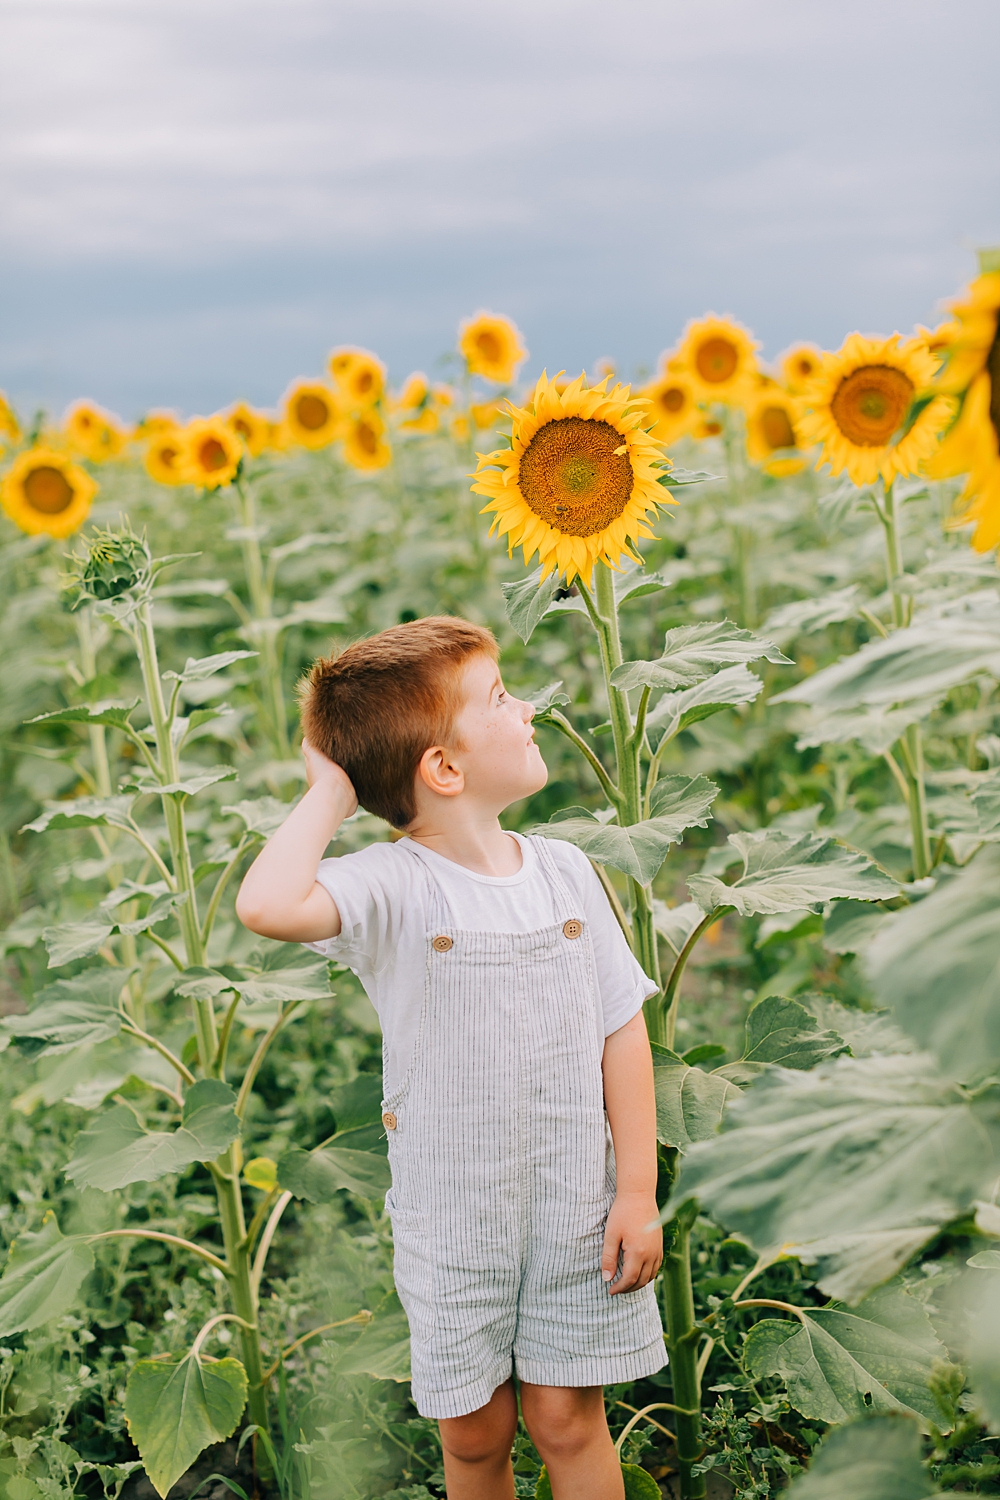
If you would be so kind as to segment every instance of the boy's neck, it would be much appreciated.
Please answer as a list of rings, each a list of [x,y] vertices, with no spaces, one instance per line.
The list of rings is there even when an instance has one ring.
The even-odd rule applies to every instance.
[[[447,859],[477,874],[501,878],[517,874],[522,866],[522,852],[517,840],[501,828],[496,817],[481,819],[458,816],[445,827],[417,819],[407,832],[411,839]]]

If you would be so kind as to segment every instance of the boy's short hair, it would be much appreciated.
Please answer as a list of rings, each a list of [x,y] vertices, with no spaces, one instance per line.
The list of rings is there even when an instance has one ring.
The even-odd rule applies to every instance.
[[[360,805],[397,828],[404,829],[416,818],[415,779],[421,756],[433,744],[454,744],[454,718],[462,705],[457,689],[462,666],[476,653],[498,660],[499,648],[491,630],[457,617],[434,616],[395,626],[350,645],[338,655],[317,659],[299,689],[303,733],[310,744],[341,766],[352,780]]]

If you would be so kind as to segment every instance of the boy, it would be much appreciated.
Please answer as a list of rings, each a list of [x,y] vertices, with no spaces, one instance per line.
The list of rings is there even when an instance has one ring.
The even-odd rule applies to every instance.
[[[544,786],[548,774],[531,729],[532,706],[506,694],[492,633],[461,619],[434,617],[394,627],[315,664],[301,694],[309,790],[250,868],[236,901],[239,918],[253,931],[278,940],[299,941],[355,969],[378,1011],[384,1038],[384,1113],[393,1183],[385,1203],[393,1224],[396,1284],[411,1326],[413,1398],[421,1414],[439,1419],[449,1500],[512,1500],[510,1452],[517,1421],[516,1370],[523,1418],[550,1475],[554,1500],[623,1500],[622,1476],[604,1417],[602,1386],[650,1375],[666,1362],[652,1281],[663,1257],[656,1201],[655,1112],[651,1058],[641,1008],[654,987],[633,958],[588,859],[570,844],[503,832],[497,815]],[[329,842],[360,803],[406,835],[339,858],[322,859]]]

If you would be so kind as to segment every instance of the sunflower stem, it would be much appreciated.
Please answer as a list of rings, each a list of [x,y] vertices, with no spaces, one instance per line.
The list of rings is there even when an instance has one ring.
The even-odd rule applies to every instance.
[[[737,577],[739,622],[743,627],[752,629],[756,622],[757,609],[756,588],[753,570],[753,532],[749,526],[737,522],[731,529]],[[737,512],[743,504],[746,474],[743,436],[737,425],[735,413],[727,406],[723,413],[722,432],[730,503]]]
[[[920,725],[916,723],[908,727],[899,743],[903,774],[908,791],[906,800],[910,817],[913,877],[918,880],[927,876],[933,867],[928,822],[923,745]],[[884,506],[876,507],[885,532],[887,582],[890,593],[893,628],[898,630],[909,624],[910,602],[904,598],[899,586],[905,572],[899,511],[893,484],[884,484]]]
[[[273,624],[272,596],[267,583],[257,530],[256,506],[252,490],[240,475],[234,481],[241,512],[241,543],[246,581],[253,623],[252,637],[260,652],[259,670],[264,716],[270,727],[272,740],[279,758],[287,759],[291,752],[287,718],[281,683],[281,664],[277,633]]]

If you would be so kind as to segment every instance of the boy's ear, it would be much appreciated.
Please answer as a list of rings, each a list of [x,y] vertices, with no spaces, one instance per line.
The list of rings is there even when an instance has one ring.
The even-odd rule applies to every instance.
[[[448,749],[442,746],[432,746],[424,752],[418,764],[417,776],[429,790],[440,796],[456,796],[464,790],[465,782],[464,772],[455,764]]]

